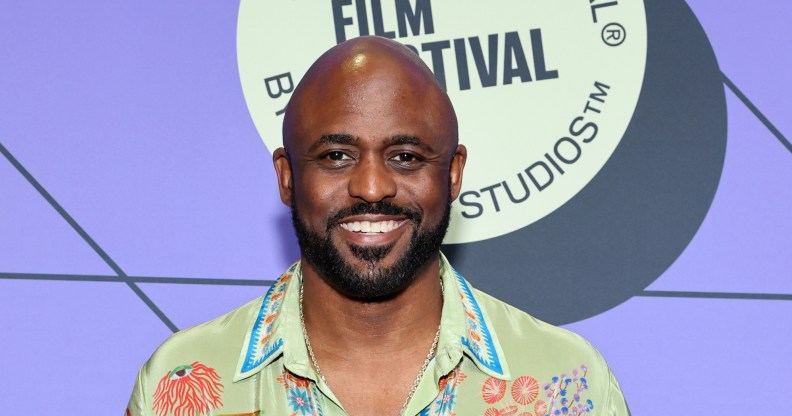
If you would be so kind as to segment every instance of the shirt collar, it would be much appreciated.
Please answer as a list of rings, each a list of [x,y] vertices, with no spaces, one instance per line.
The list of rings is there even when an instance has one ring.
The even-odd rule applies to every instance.
[[[282,329],[284,319],[280,319],[284,303],[295,303],[299,308],[299,297],[294,301],[294,294],[300,290],[286,290],[299,284],[300,276],[300,263],[296,262],[287,269],[275,282],[269,289],[262,300],[257,314],[253,316],[248,327],[233,380],[235,382],[246,378],[258,372],[281,355],[284,343]],[[293,308],[286,308],[287,314]]]
[[[257,314],[252,317],[242,347],[233,381],[238,381],[254,375],[281,356],[285,356],[289,368],[302,374],[315,376],[309,360],[302,332],[299,311],[299,288],[301,284],[300,261],[289,267],[270,288],[263,298]],[[441,333],[437,354],[439,376],[447,374],[458,364],[462,354],[468,356],[480,371],[497,378],[506,380],[510,379],[509,370],[496,334],[488,317],[481,308],[469,283],[452,267],[441,252],[440,257],[440,273],[445,297],[441,321]]]
[[[444,296],[443,315],[441,319],[441,338],[438,348],[438,360],[443,368],[439,354],[454,355],[453,351],[460,350],[474,362],[479,370],[493,377],[505,380],[510,380],[509,370],[496,333],[490,319],[481,307],[472,287],[450,264],[441,252],[440,257],[440,272],[443,285]],[[453,364],[457,365],[459,357]],[[450,372],[450,367],[446,372]]]

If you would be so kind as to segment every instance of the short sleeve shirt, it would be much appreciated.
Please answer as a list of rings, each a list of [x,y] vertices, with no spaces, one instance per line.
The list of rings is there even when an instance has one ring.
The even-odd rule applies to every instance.
[[[437,350],[405,410],[406,415],[506,415],[533,416],[556,415],[629,415],[628,410],[619,385],[602,356],[587,342],[578,335],[543,322],[472,287],[441,255],[440,267],[444,298]],[[157,350],[139,372],[126,413],[130,416],[176,416],[347,415],[342,404],[314,370],[305,345],[299,313],[300,265],[297,261],[269,289],[266,294],[221,317],[175,334]]]

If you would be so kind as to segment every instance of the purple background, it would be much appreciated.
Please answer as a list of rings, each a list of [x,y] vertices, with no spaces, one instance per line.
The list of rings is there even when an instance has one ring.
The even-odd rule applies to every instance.
[[[225,2],[68,2],[44,1],[0,5],[0,142],[129,276],[274,279],[297,255],[286,211],[278,201],[270,155],[251,122],[240,88],[235,55],[237,4]],[[4,157],[0,159],[0,274],[0,386],[4,414],[29,414],[77,408],[81,414],[121,414],[139,367],[171,332],[124,283],[45,281],[10,279],[33,273],[59,275],[112,275],[116,274]],[[608,357],[635,415],[694,414],[782,414],[790,412],[789,393],[792,389],[791,300],[757,300],[636,297],[612,310],[568,327],[584,335]],[[792,294],[792,185],[792,155],[728,88],[728,144],[722,180],[707,218],[684,254],[647,290]],[[792,4],[780,1],[729,2],[696,0],[688,2],[709,36],[722,70],[786,137],[792,136],[789,26]],[[145,283],[139,286],[180,329],[216,316],[262,293],[261,287]]]

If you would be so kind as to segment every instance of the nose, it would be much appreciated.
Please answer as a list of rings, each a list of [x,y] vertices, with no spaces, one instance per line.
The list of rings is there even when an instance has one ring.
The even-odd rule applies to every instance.
[[[367,202],[379,202],[389,198],[395,197],[397,186],[393,176],[395,173],[385,165],[385,161],[378,157],[364,157],[359,163],[356,168],[352,170],[348,188],[349,195],[355,198],[361,199]]]

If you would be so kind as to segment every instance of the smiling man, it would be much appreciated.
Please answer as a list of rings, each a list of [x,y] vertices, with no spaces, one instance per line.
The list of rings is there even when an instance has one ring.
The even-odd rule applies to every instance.
[[[459,195],[467,152],[458,142],[457,122],[453,106],[429,69],[407,48],[392,40],[366,36],[339,44],[317,59],[295,90],[284,115],[283,146],[273,154],[281,200],[290,207],[302,257],[280,277],[267,294],[222,317],[178,333],[161,346],[141,370],[126,413],[132,415],[482,415],[629,414],[619,386],[602,357],[581,337],[540,321],[477,290],[453,269],[439,250],[449,222],[451,203]]]

